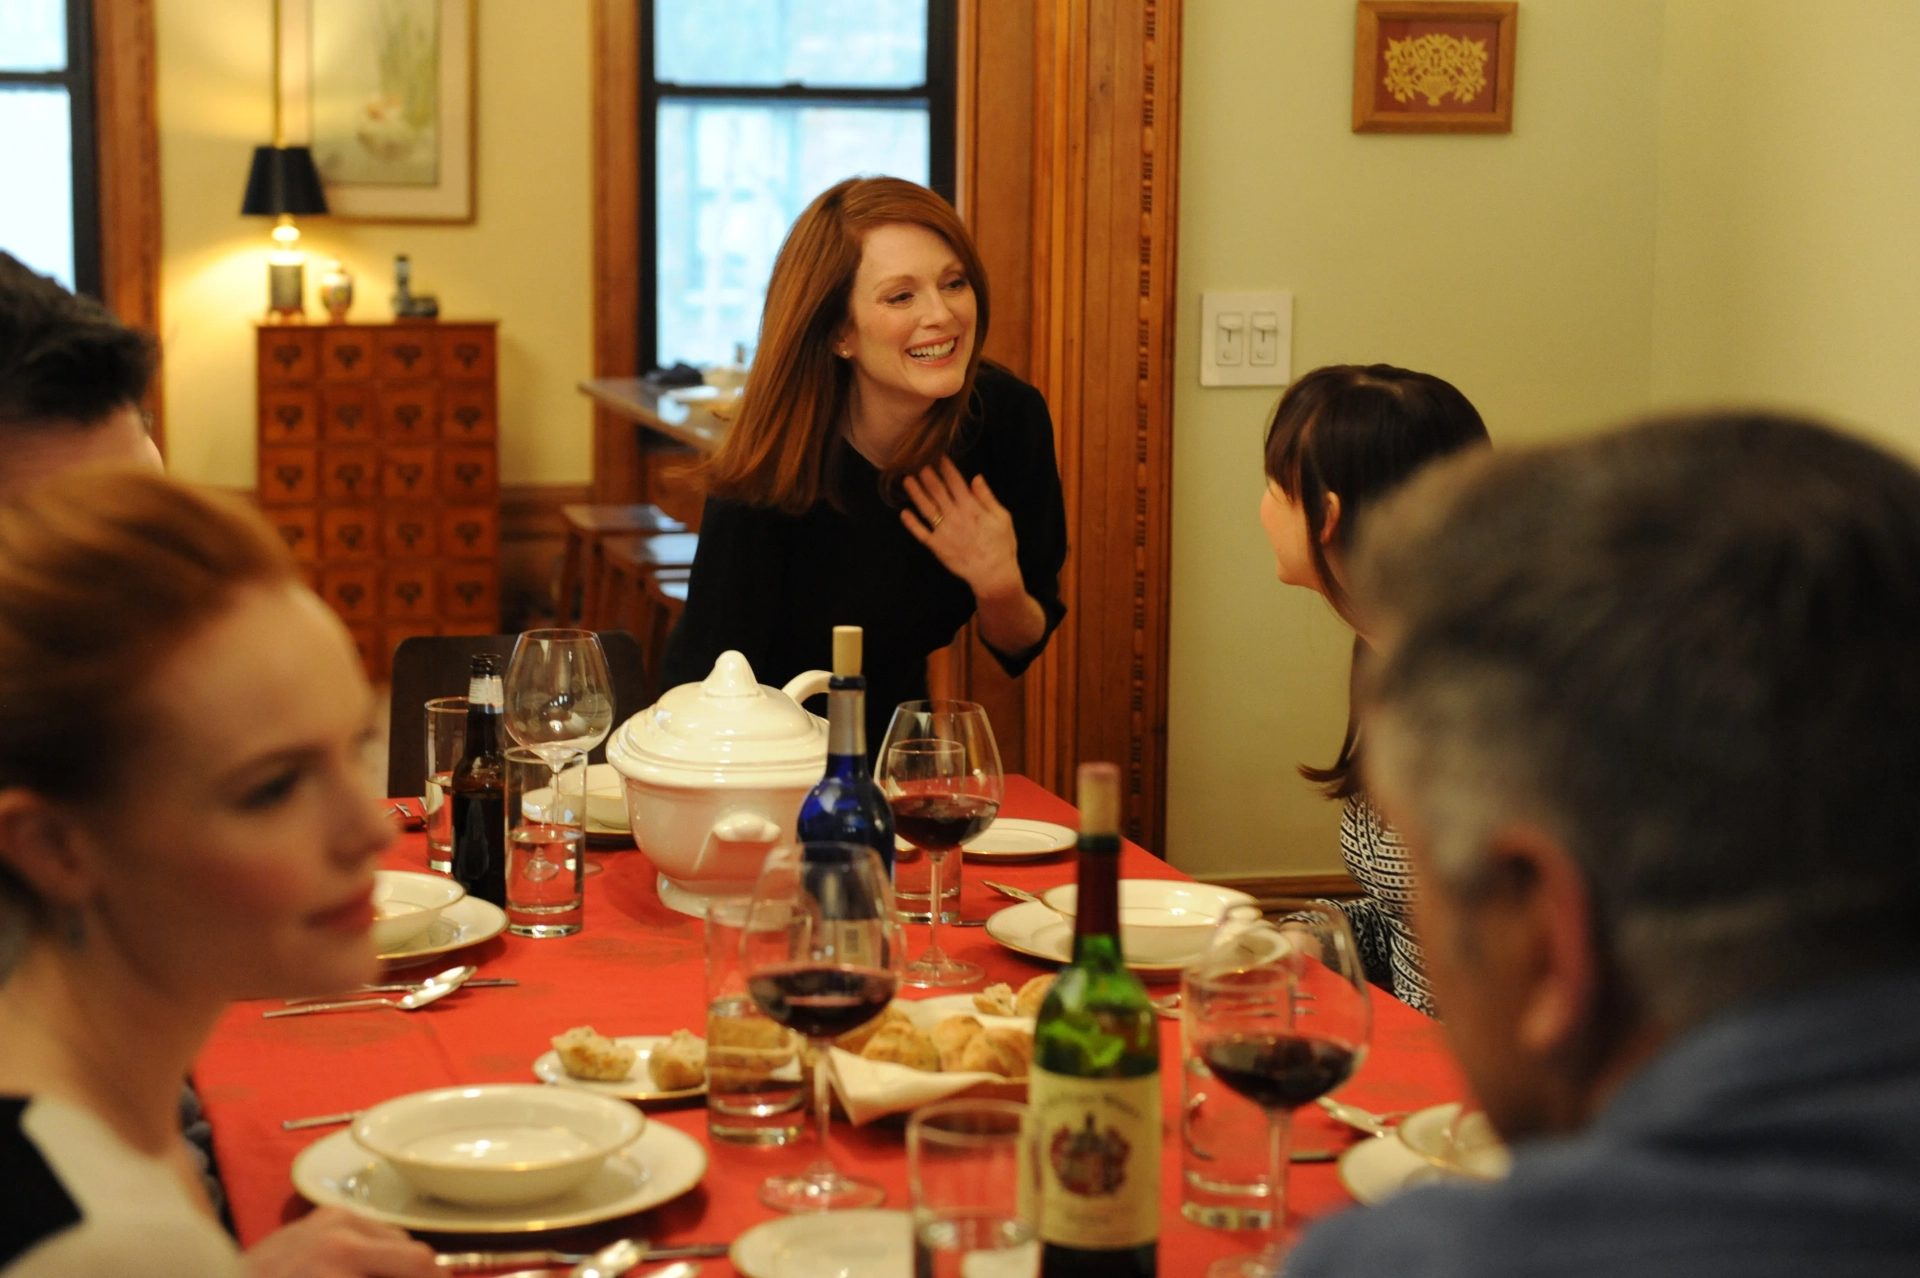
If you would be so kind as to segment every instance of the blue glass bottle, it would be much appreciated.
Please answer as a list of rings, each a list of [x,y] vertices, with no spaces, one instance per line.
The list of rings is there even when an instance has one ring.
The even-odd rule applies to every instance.
[[[829,740],[825,774],[802,801],[795,834],[801,842],[844,842],[874,847],[892,876],[895,854],[895,833],[892,809],[871,774],[866,751],[864,711],[865,679],[861,676],[862,630],[853,626],[834,627],[834,675],[829,686]]]

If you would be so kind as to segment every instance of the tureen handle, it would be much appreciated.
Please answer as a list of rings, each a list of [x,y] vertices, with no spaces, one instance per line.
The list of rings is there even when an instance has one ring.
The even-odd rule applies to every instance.
[[[783,831],[779,825],[752,810],[734,809],[723,814],[710,828],[691,873],[697,878],[706,867],[729,848],[743,846],[769,849],[780,840]]]
[[[797,703],[804,703],[808,698],[827,692],[833,675],[830,671],[816,669],[803,672],[797,675],[785,685],[782,691]]]

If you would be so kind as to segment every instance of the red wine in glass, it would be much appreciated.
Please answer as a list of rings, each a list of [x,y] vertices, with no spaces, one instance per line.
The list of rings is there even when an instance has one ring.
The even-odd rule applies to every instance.
[[[897,831],[916,847],[929,851],[946,852],[959,847],[985,830],[997,815],[998,801],[982,796],[945,793],[907,793],[894,798],[891,803]]]
[[[884,969],[848,965],[796,962],[765,967],[754,973],[748,981],[748,991],[761,1010],[774,1021],[816,1040],[833,1038],[864,1025],[885,1010],[897,987],[897,975]]]
[[[1203,1043],[1200,1055],[1215,1075],[1231,1089],[1267,1109],[1296,1108],[1319,1098],[1345,1082],[1354,1072],[1356,1052],[1349,1045],[1322,1038],[1282,1034],[1230,1034]]]

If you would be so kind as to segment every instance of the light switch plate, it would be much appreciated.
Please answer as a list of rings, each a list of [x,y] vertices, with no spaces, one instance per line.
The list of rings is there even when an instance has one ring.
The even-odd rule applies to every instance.
[[[1291,379],[1292,295],[1288,292],[1202,293],[1201,385],[1210,386],[1286,385]]]

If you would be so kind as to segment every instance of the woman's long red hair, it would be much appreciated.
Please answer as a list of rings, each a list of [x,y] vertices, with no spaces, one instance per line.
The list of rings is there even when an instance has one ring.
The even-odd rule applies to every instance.
[[[989,300],[985,270],[964,223],[946,201],[926,188],[898,178],[849,178],[815,198],[790,229],[772,269],[755,359],[735,421],[705,470],[710,494],[797,514],[834,495],[832,488],[837,433],[846,415],[853,375],[850,363],[834,355],[833,342],[849,316],[851,291],[867,234],[882,224],[920,225],[945,239],[960,260],[976,299],[976,319],[964,382],[956,395],[936,402],[922,428],[905,442],[883,473],[883,488],[892,495],[901,479],[947,454],[966,416],[988,328]]]

